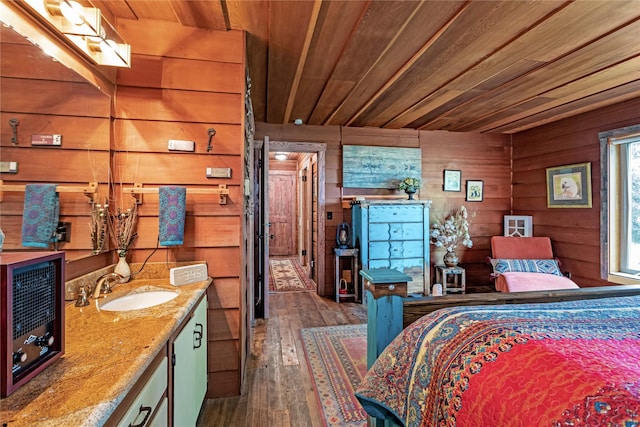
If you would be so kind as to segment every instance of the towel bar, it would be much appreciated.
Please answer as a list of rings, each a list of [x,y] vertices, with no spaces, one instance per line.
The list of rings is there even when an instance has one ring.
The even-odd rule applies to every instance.
[[[90,182],[85,186],[76,186],[58,185],[55,190],[59,193],[84,193],[88,197],[90,203],[94,203],[94,199],[97,192],[98,186],[98,182]],[[0,202],[2,202],[4,192],[24,192],[27,184],[5,184],[0,179]]]
[[[227,203],[227,198],[229,191],[226,184],[219,184],[217,188],[203,187],[187,188],[186,190],[187,194],[218,194],[220,197],[219,204],[223,205]],[[142,194],[158,194],[160,188],[154,187],[143,188],[141,184],[136,183],[133,187],[126,187],[122,189],[123,192],[130,194],[137,199],[137,204],[142,204]]]

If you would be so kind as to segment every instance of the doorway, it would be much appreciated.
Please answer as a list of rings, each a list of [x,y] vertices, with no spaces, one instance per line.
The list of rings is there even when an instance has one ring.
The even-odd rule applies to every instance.
[[[326,145],[319,143],[306,143],[279,141],[271,141],[265,136],[261,149],[262,155],[257,167],[256,179],[261,180],[257,194],[261,208],[254,211],[261,217],[256,219],[256,234],[260,242],[261,249],[257,252],[255,281],[256,303],[255,312],[256,318],[268,316],[269,255],[293,255],[300,261],[308,275],[316,284],[318,293],[324,296],[325,264],[325,224],[323,215],[325,199],[325,161]],[[285,152],[296,158],[295,167],[289,166],[289,173],[274,165],[278,160],[269,160],[277,152]],[[280,205],[280,210],[270,218],[271,203]],[[275,187],[275,193],[271,193],[271,186]]]

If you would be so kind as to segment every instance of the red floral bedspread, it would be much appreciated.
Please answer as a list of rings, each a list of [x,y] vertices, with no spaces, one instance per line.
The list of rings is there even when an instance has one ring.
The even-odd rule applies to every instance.
[[[404,330],[378,358],[365,377],[356,394],[365,410],[372,416],[394,418],[397,423],[409,426],[640,426],[640,296],[543,304],[460,307],[439,310],[424,317]]]

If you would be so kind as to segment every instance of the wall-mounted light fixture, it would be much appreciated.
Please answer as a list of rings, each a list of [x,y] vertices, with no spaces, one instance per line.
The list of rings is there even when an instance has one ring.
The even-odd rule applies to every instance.
[[[89,7],[85,7],[74,0],[24,0],[30,9],[52,26],[77,47],[95,63],[101,65],[120,67],[130,67],[131,61],[131,54],[130,45],[126,44],[122,38],[115,29],[102,15],[100,9]]]
[[[288,159],[288,154],[284,152],[276,152],[275,157],[278,160],[283,161]]]

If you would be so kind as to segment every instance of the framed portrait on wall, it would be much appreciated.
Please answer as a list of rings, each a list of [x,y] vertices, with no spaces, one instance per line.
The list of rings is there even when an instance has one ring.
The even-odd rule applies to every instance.
[[[450,170],[444,169],[444,180],[443,191],[461,192],[461,170]]]
[[[483,180],[466,180],[466,201],[471,202],[479,202],[483,201],[484,184]]]
[[[591,171],[591,162],[548,168],[546,169],[547,199],[547,206],[550,208],[592,208]]]

